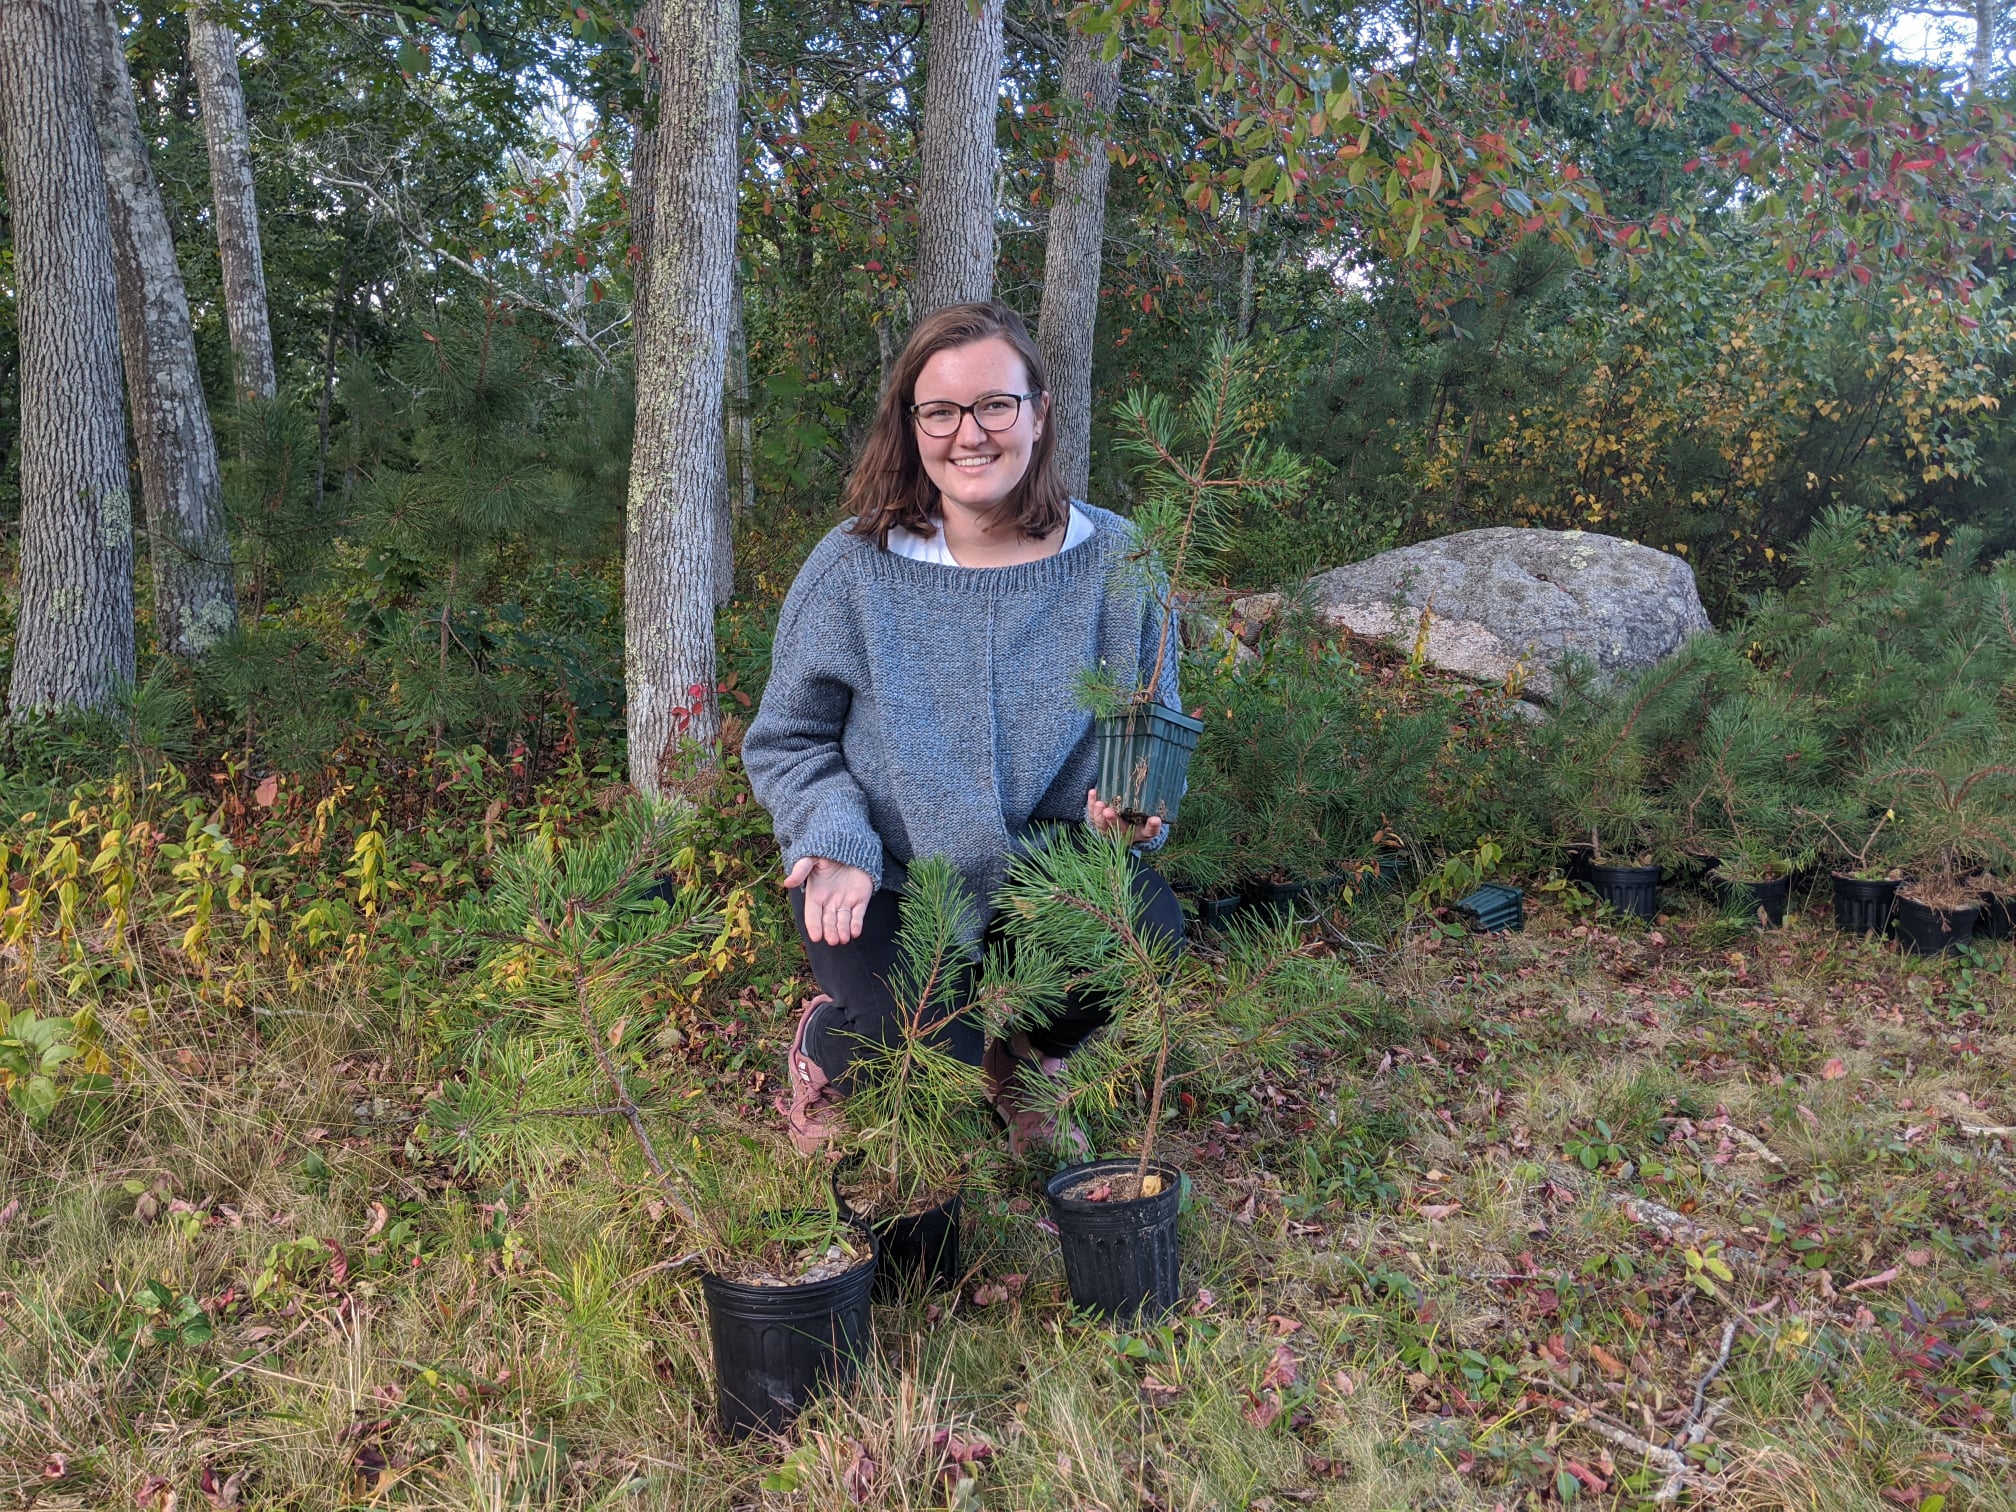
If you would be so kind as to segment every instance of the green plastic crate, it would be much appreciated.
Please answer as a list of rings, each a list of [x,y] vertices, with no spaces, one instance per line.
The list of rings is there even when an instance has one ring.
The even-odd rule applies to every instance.
[[[1455,909],[1470,920],[1473,928],[1479,932],[1495,932],[1524,930],[1523,889],[1502,885],[1493,884],[1484,886],[1456,903]]]

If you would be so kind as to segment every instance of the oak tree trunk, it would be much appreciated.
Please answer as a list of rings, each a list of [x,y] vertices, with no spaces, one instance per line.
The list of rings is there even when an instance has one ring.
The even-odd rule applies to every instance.
[[[101,709],[115,702],[134,677],[133,549],[112,247],[103,174],[93,125],[87,41],[97,33],[85,0],[0,0],[0,146],[10,203],[18,307],[21,519],[19,617],[8,702],[15,717],[37,709]]]
[[[1104,131],[1118,98],[1119,60],[1101,60],[1102,39],[1072,30],[1062,75],[1062,103],[1068,114],[1067,154],[1054,165],[1054,193],[1047,240],[1038,337],[1048,371],[1057,464],[1067,491],[1081,499],[1088,491],[1091,454],[1092,365],[1100,284],[1108,163]]]
[[[223,293],[240,397],[273,398],[277,384],[253,177],[249,130],[237,60],[238,39],[232,29],[196,0],[188,12],[192,69],[196,79],[209,162],[221,260]]]
[[[947,305],[991,298],[994,284],[998,98],[1004,51],[1003,30],[1004,0],[930,0],[926,86],[917,190],[918,246],[912,301],[915,320]]]
[[[111,0],[87,0],[94,15],[94,106],[112,233],[120,332],[151,554],[156,635],[164,652],[186,658],[200,657],[237,626],[235,592],[214,435],[201,384],[188,305],[169,224],[141,132],[120,24]]]
[[[630,780],[643,793],[662,794],[683,741],[712,747],[719,735],[713,624],[716,547],[724,488],[723,387],[733,272],[739,161],[737,98],[739,15],[736,0],[659,0],[661,90],[654,169],[648,182],[650,239],[645,251],[646,317],[637,330],[637,417],[626,525],[625,576],[626,685]]]

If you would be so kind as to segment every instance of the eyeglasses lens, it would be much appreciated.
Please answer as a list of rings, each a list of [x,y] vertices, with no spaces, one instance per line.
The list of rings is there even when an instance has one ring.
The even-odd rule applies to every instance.
[[[1019,415],[1021,400],[1013,395],[987,396],[970,408],[980,429],[991,433],[1005,431],[1014,425]],[[945,438],[955,434],[969,408],[949,403],[925,405],[915,412],[921,430],[935,438]]]

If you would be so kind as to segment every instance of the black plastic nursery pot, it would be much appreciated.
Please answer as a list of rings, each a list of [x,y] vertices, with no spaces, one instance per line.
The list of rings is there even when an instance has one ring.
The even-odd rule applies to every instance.
[[[874,1296],[890,1301],[908,1291],[912,1294],[948,1290],[957,1284],[960,1274],[960,1221],[963,1205],[961,1195],[956,1192],[939,1205],[913,1215],[878,1220],[872,1225],[880,1243]]]
[[[1761,908],[1771,928],[1782,927],[1789,897],[1790,877],[1782,877],[1760,881],[1744,881],[1717,879],[1718,891],[1726,907],[1740,910],[1753,920]]]
[[[871,1340],[871,1298],[878,1270],[871,1237],[871,1259],[840,1276],[792,1286],[764,1286],[731,1281],[706,1272],[700,1277],[708,1312],[717,1387],[717,1406],[722,1432],[730,1438],[781,1431],[823,1385],[843,1385],[851,1380]]]
[[[1626,866],[1598,864],[1591,862],[1582,884],[1599,899],[1620,911],[1648,920],[1654,919],[1658,913],[1659,892],[1662,870],[1659,866]]]
[[[1242,894],[1222,897],[1208,897],[1197,900],[1197,922],[1203,927],[1223,931],[1238,913],[1247,906],[1247,900]]]
[[[1896,899],[1895,920],[1898,935],[1912,953],[1929,956],[1943,954],[1971,941],[1980,910],[1975,904],[1955,909],[1941,909],[1901,896]]]
[[[1862,880],[1834,872],[1832,879],[1836,927],[1843,932],[1862,935],[1884,935],[1888,930],[1900,883],[1893,879]]]
[[[1186,784],[1188,766],[1203,726],[1202,722],[1156,702],[1131,706],[1126,712],[1096,721],[1099,752],[1098,792],[1132,821],[1160,815],[1165,824],[1174,822]]]
[[[1057,1226],[1070,1293],[1074,1304],[1125,1325],[1144,1313],[1157,1318],[1175,1309],[1181,1300],[1177,1221],[1182,1173],[1164,1162],[1150,1162],[1149,1173],[1161,1176],[1163,1189],[1153,1196],[1124,1200],[1092,1201],[1068,1194],[1089,1184],[1133,1176],[1138,1163],[1134,1159],[1112,1159],[1070,1167],[1050,1179],[1045,1188],[1051,1219]]]
[[[2016,894],[1989,891],[1983,894],[1979,913],[1975,922],[1974,935],[1975,939],[2007,940],[2016,932],[2016,917],[2012,917],[2012,908],[2016,908]]]
[[[1295,914],[1312,890],[1312,884],[1305,882],[1279,882],[1255,881],[1247,884],[1243,890],[1243,901],[1254,910],[1267,914],[1276,919],[1285,919]]]

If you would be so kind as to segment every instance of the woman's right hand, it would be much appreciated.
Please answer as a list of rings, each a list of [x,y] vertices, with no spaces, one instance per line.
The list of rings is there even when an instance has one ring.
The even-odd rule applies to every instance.
[[[787,889],[804,886],[804,924],[809,940],[835,947],[849,943],[860,935],[867,905],[874,891],[873,879],[867,871],[823,857],[804,856],[791,868],[783,883]]]

